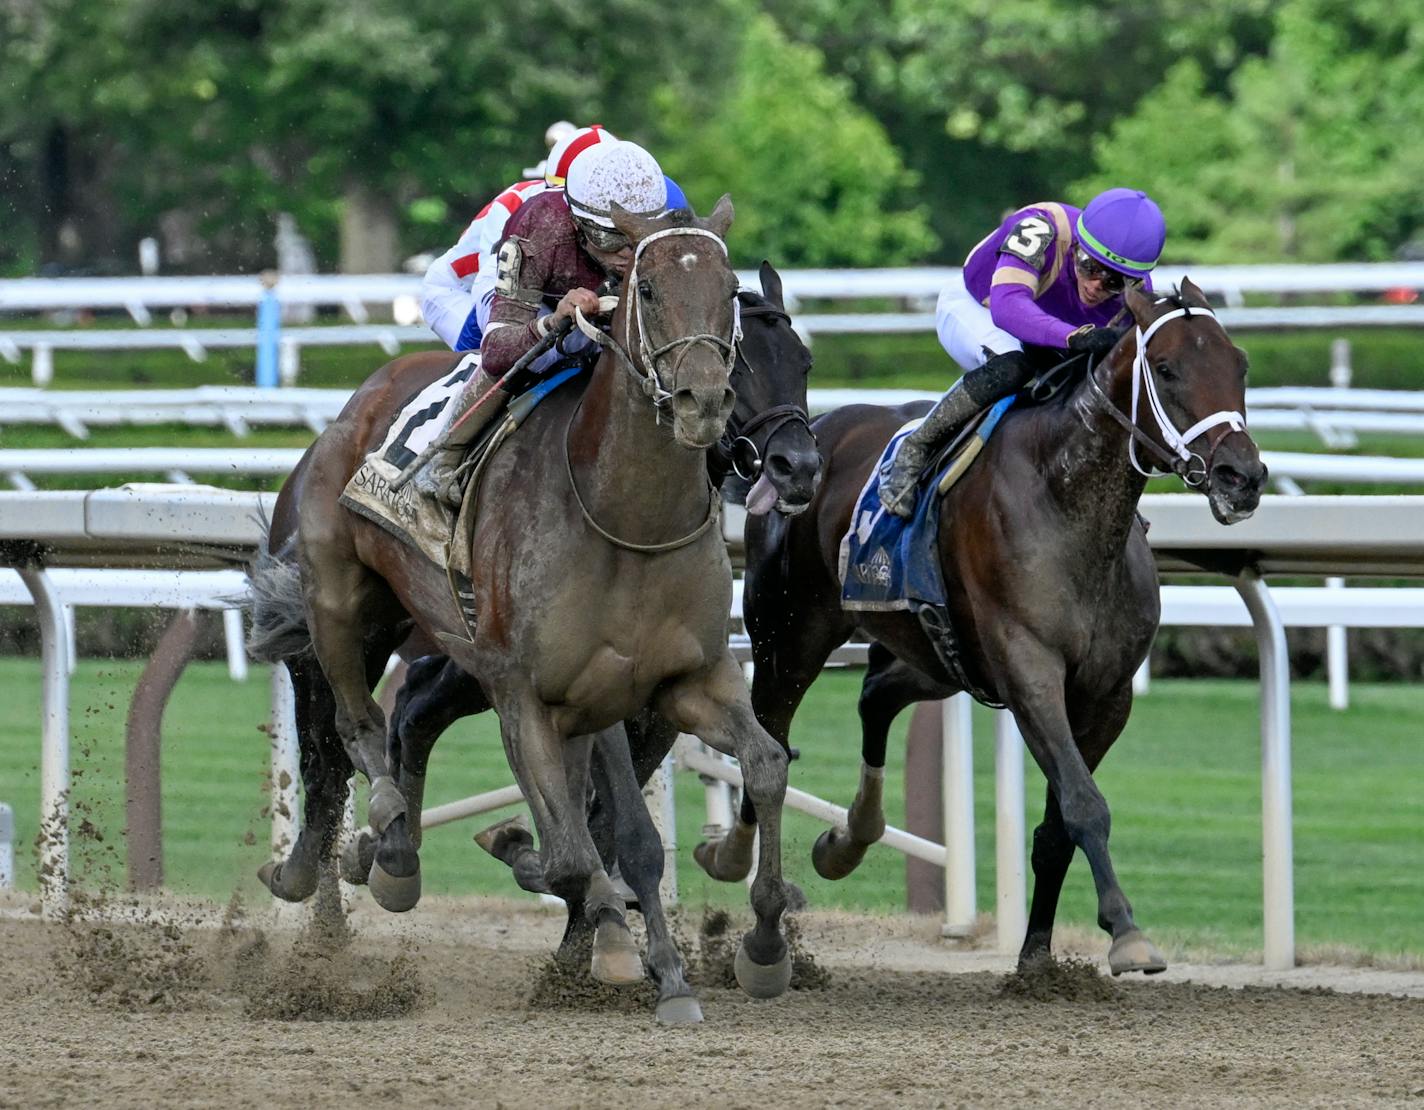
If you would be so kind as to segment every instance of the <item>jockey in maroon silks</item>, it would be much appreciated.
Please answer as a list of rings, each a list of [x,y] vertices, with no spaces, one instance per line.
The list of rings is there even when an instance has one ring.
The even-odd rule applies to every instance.
[[[1121,333],[1113,324],[1124,310],[1123,293],[1129,282],[1147,286],[1165,243],[1166,225],[1159,207],[1142,191],[1116,187],[1097,196],[1083,209],[1048,201],[1017,209],[971,251],[962,273],[943,290],[937,303],[936,329],[943,347],[967,371],[902,443],[878,490],[884,507],[905,517],[913,515],[917,478],[934,453],[974,414],[1025,386],[1038,369],[1024,353],[1025,345],[1099,357],[1116,345]]]
[[[505,236],[495,249],[496,275],[495,293],[480,348],[481,370],[467,385],[456,407],[443,447],[416,476],[417,489],[452,499],[459,495],[452,478],[464,452],[509,397],[500,383],[504,374],[565,318],[573,318],[576,308],[589,318],[599,314],[598,287],[609,277],[622,277],[633,257],[632,243],[614,227],[611,214],[614,203],[634,214],[655,215],[667,211],[668,191],[665,177],[654,157],[636,143],[620,141],[599,143],[573,162],[564,190],[545,191],[522,204],[505,225]],[[575,330],[530,366],[534,372],[587,345],[591,341]]]
[[[422,316],[429,327],[454,351],[468,351],[480,348],[487,307],[481,296],[493,293],[493,275],[486,281],[481,280],[483,272],[493,269],[493,247],[503,238],[505,225],[521,205],[547,190],[563,188],[574,161],[599,143],[617,141],[617,137],[596,124],[581,129],[560,121],[545,135],[552,143],[548,158],[535,169],[543,175],[515,182],[494,197],[471,221],[456,243],[431,263],[422,282],[420,297]]]

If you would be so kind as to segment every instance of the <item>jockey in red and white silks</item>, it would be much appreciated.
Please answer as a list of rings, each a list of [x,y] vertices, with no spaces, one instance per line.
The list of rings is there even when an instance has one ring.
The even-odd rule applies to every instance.
[[[483,330],[482,314],[486,318],[494,284],[491,248],[503,237],[505,225],[522,204],[549,189],[561,189],[574,162],[583,153],[604,143],[616,142],[616,137],[597,124],[570,132],[555,143],[545,164],[545,177],[517,182],[506,188],[481,209],[455,243],[429,266],[421,285],[420,302],[424,321],[448,346],[458,351],[479,349]]]
[[[620,278],[633,259],[633,243],[615,227],[609,215],[615,204],[634,214],[653,215],[668,212],[670,185],[653,156],[633,142],[603,142],[571,163],[564,189],[549,188],[521,205],[506,225],[504,238],[493,248],[494,267],[483,267],[477,289],[491,278],[482,271],[493,268],[493,290],[480,349],[480,371],[466,386],[444,437],[444,448],[415,477],[416,489],[453,500],[458,494],[453,478],[464,451],[508,398],[502,378],[519,359],[542,341],[559,320],[581,309],[587,317],[599,313],[597,289],[607,277]],[[589,343],[583,334],[571,333],[527,368],[535,373]],[[673,196],[681,208],[686,204],[679,189]]]

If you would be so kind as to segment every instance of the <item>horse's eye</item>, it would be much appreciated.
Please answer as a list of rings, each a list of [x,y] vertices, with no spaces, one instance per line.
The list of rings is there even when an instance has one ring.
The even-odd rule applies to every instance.
[[[639,280],[637,288],[639,296],[644,298],[653,299],[653,289],[650,282],[646,280]]]
[[[1158,375],[1167,380],[1176,380],[1179,376],[1175,366],[1169,359],[1159,359],[1154,364],[1154,369]]]

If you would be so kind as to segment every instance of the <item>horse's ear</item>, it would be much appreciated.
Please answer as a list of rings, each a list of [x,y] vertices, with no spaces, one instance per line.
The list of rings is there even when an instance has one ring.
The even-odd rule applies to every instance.
[[[760,283],[764,297],[779,309],[785,310],[783,295],[782,281],[779,274],[768,260],[764,260],[761,264],[759,271]]]
[[[1209,302],[1201,288],[1194,283],[1189,278],[1184,276],[1180,288],[1183,301],[1205,308],[1210,308]]]
[[[648,233],[645,218],[629,211],[622,207],[617,201],[613,201],[610,210],[610,216],[616,229],[624,234],[633,242],[637,242]]]
[[[711,232],[724,239],[733,221],[734,215],[734,208],[729,194],[724,194],[718,201],[709,216],[700,222],[703,229]]]
[[[1124,303],[1140,327],[1146,327],[1153,317],[1154,301],[1153,297],[1144,291],[1139,284],[1135,283],[1127,286],[1124,295]]]

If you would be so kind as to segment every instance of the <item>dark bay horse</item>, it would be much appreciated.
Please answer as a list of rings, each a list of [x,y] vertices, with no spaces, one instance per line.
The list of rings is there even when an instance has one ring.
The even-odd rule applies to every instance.
[[[544,880],[594,927],[594,974],[617,983],[642,977],[642,965],[627,929],[624,904],[612,886],[589,834],[585,810],[591,751],[598,735],[650,706],[677,728],[739,758],[758,814],[763,862],[750,896],[758,921],[737,952],[737,977],[750,994],[769,997],[785,990],[791,970],[780,921],[786,902],[780,872],[780,813],[786,778],[786,753],[758,724],[725,636],[732,581],[703,452],[722,435],[734,401],[729,384],[736,283],[721,239],[733,215],[725,198],[707,220],[645,220],[619,211],[614,222],[637,246],[605,349],[585,390],[553,393],[487,466],[472,543],[477,628],[469,635],[450,599],[445,576],[380,529],[338,506],[339,493],[368,450],[375,448],[401,399],[388,368],[368,381],[307,453],[300,497],[280,505],[273,521],[293,534],[304,612],[284,612],[285,593],[255,577],[255,623],[271,631],[266,642],[283,658],[301,658],[300,642],[282,643],[281,633],[304,620],[319,669],[297,701],[325,754],[303,752],[303,781],[346,773],[331,740],[371,782],[370,820],[378,839],[370,878],[373,896],[388,908],[407,909],[419,895],[419,866],[404,799],[387,762],[385,721],[370,692],[390,652],[417,626],[481,683],[499,714],[507,755],[536,821]],[[652,971],[659,984],[659,1014],[678,1020],[692,994],[659,907],[645,905]],[[269,877],[284,888],[290,866],[305,885],[329,844],[328,815],[320,812],[321,828]],[[626,755],[614,773],[632,776]]]
[[[1109,810],[1091,775],[1128,720],[1132,676],[1150,646],[1160,616],[1156,567],[1135,509],[1147,480],[1137,455],[1150,453],[1207,495],[1215,518],[1228,525],[1253,513],[1266,477],[1256,446],[1244,429],[1245,354],[1232,344],[1197,287],[1186,281],[1177,297],[1128,292],[1126,301],[1137,325],[1098,366],[1046,404],[1008,413],[977,463],[946,495],[937,544],[961,655],[952,671],[912,613],[846,611],[841,607],[837,556],[859,493],[892,433],[925,407],[846,406],[813,424],[826,462],[826,479],[808,511],[797,517],[748,520],[745,614],[755,653],[754,707],[771,734],[786,742],[793,714],[832,650],[857,627],[875,642],[861,692],[864,770],[846,827],[821,836],[813,856],[818,872],[832,879],[850,873],[885,827],[881,804],[887,732],[894,716],[913,701],[942,698],[963,689],[1008,706],[1048,783],[1044,818],[1033,836],[1034,893],[1020,961],[1048,952],[1061,885],[1075,848],[1085,851],[1098,892],[1099,925],[1112,935],[1111,971],[1161,971],[1166,961],[1136,925],[1108,855]],[[698,855],[713,876],[732,880],[746,873],[754,799],[745,799],[739,827]]]

